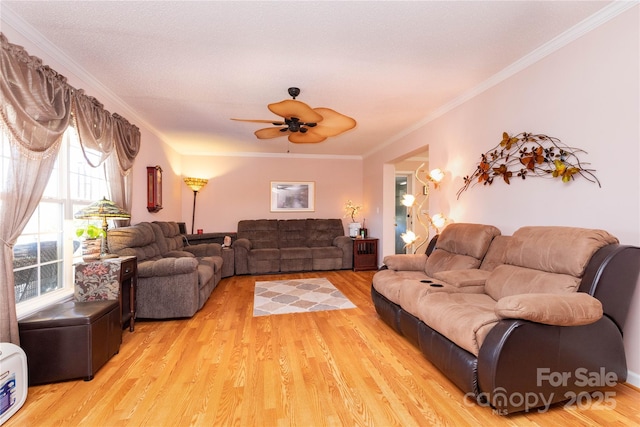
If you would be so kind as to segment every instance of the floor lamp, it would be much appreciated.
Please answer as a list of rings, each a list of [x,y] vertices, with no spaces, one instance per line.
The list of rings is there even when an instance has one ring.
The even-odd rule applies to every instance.
[[[207,179],[189,177],[185,177],[184,181],[188,187],[192,189],[194,194],[193,205],[192,223],[191,234],[194,234],[194,228],[196,205],[196,198],[198,191],[204,187],[208,183]]]

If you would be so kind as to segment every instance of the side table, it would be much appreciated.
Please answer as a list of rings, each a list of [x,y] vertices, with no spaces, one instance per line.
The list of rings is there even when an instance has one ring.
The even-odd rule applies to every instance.
[[[128,325],[130,331],[134,331],[136,312],[137,264],[137,256],[126,256],[117,258],[107,258],[90,262],[80,262],[75,264],[75,280],[74,301],[119,300],[121,324],[122,328]]]
[[[353,238],[353,271],[378,270],[378,265],[377,260],[378,256],[377,252],[378,244],[378,238]]]

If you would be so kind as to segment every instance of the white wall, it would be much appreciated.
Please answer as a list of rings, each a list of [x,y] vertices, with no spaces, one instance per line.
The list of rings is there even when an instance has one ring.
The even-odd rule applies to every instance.
[[[217,232],[236,231],[239,219],[251,219],[344,218],[344,205],[349,198],[358,204],[362,204],[362,162],[361,158],[339,157],[308,157],[291,155],[265,157],[185,156],[182,160],[183,175],[210,179],[207,185],[198,193],[196,207],[195,229],[201,228],[206,232]],[[270,212],[270,181],[310,181],[315,183],[315,212]],[[182,218],[190,232],[193,204],[193,192],[183,183]],[[365,218],[367,213],[366,205],[363,214]]]
[[[404,154],[428,144],[431,168],[439,167],[448,172],[440,190],[433,192],[430,201],[430,212],[443,212],[458,222],[488,223],[498,226],[506,235],[525,225],[562,225],[604,229],[615,235],[625,244],[640,245],[640,180],[638,172],[640,157],[640,100],[639,95],[640,58],[639,5],[631,9],[449,112],[388,147],[365,159],[364,172],[369,177],[364,186],[365,197],[377,205],[389,204],[389,196],[378,191],[390,177],[382,174],[383,166]],[[490,186],[479,185],[465,192],[456,200],[456,192],[463,184],[463,176],[472,174],[483,153],[501,142],[503,130],[515,134],[522,132],[542,133],[559,138],[563,143],[587,151],[579,157],[594,169],[602,188],[579,177],[566,185],[560,181],[536,178],[523,181],[517,178],[509,185],[496,181]],[[640,386],[640,285],[634,295],[625,330],[625,343],[631,382]],[[380,217],[372,221],[372,233],[383,233],[383,254],[393,253],[393,236],[385,226],[392,220]]]

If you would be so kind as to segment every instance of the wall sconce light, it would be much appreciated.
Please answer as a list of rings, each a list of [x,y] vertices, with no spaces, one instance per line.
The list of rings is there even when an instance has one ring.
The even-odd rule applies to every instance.
[[[408,216],[411,216],[414,209],[416,210],[416,216],[418,221],[425,230],[426,235],[423,239],[412,230],[408,230],[400,236],[406,247],[421,241],[413,251],[416,253],[421,246],[428,242],[429,238],[429,228],[432,227],[436,229],[437,235],[448,222],[447,218],[441,213],[432,217],[426,214],[422,209],[428,198],[431,184],[436,189],[444,177],[444,172],[439,169],[435,169],[421,177],[420,173],[424,165],[424,162],[416,170],[414,174],[417,181],[423,185],[421,193],[416,195],[407,194],[403,195],[402,204],[408,208]]]
[[[193,204],[192,223],[191,234],[195,233],[194,232],[195,213],[196,207],[196,198],[198,191],[202,189],[208,182],[208,180],[200,178],[187,177],[183,180],[189,188],[193,191],[194,195]]]

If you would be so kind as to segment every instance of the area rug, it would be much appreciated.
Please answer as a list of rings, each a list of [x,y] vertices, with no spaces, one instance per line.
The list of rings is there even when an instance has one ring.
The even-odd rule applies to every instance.
[[[308,279],[264,281],[257,281],[255,285],[254,298],[254,306],[253,317],[268,315],[346,309],[357,307],[325,278],[310,278]]]

